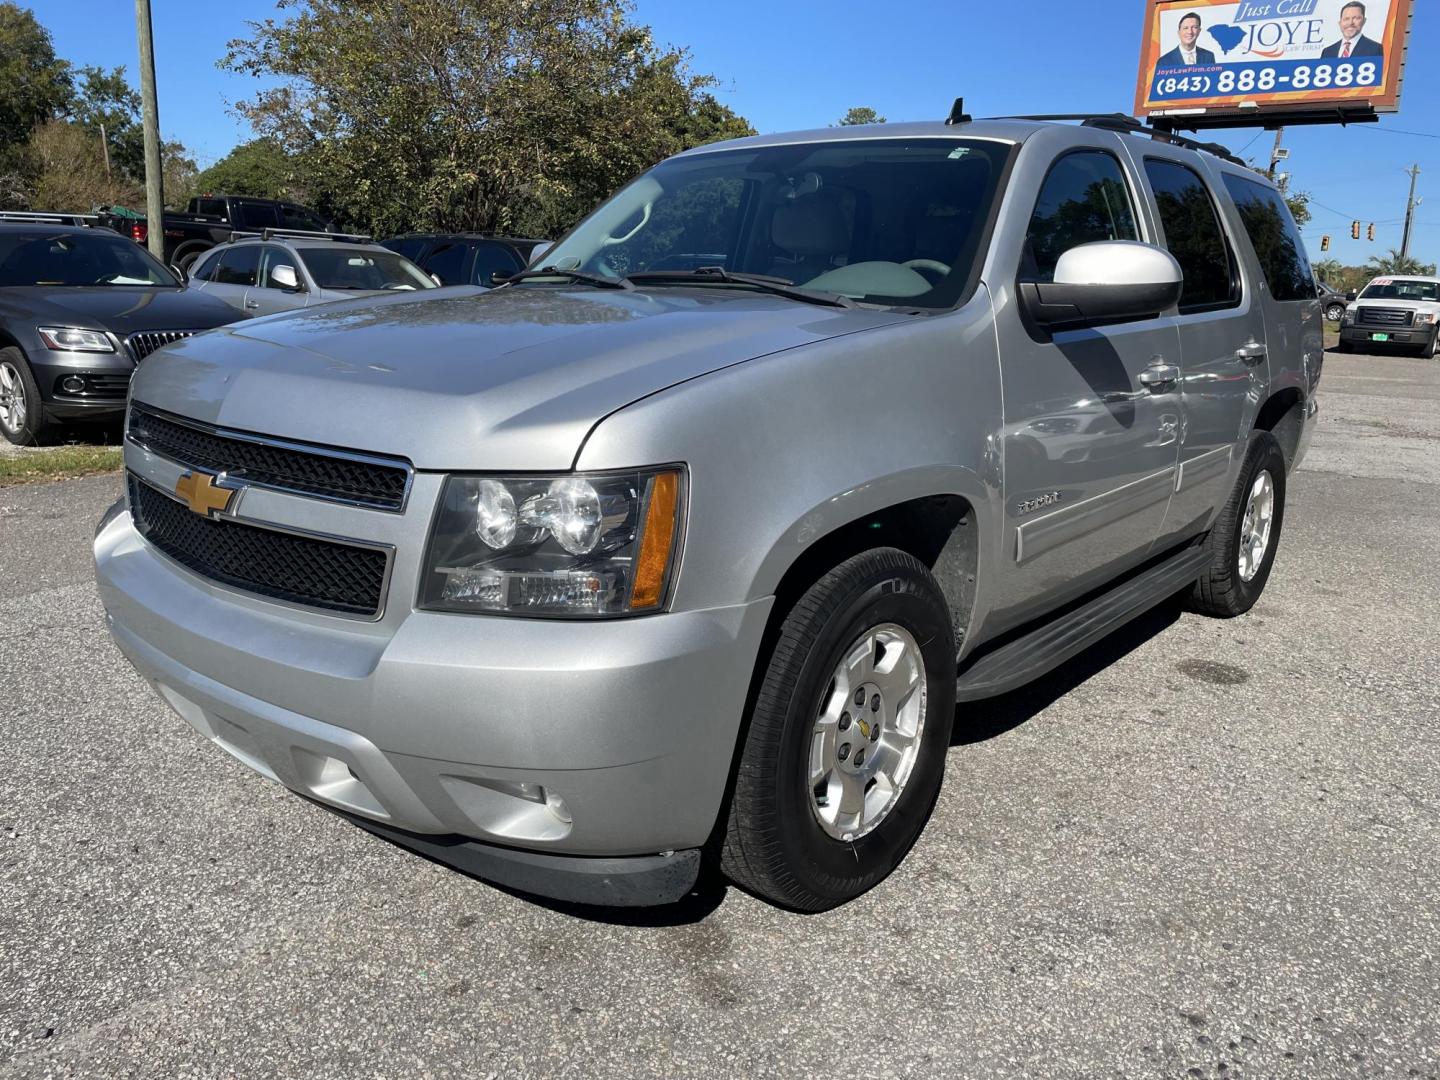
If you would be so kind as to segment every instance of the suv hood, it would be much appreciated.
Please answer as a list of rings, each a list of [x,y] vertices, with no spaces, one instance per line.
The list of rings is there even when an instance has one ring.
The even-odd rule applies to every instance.
[[[207,329],[231,323],[242,317],[233,307],[217,299],[181,289],[120,286],[82,287],[61,287],[29,286],[0,289],[0,305],[37,325],[58,325],[110,331],[121,337],[138,331],[179,329],[196,330]]]
[[[133,384],[132,398],[183,416],[234,429],[407,458],[420,470],[562,470],[570,468],[590,427],[616,409],[683,381],[762,355],[903,320],[896,312],[822,307],[756,293],[709,288],[606,291],[577,287],[513,287],[470,296],[425,298],[405,294],[333,304],[251,321],[168,347],[142,365]]]

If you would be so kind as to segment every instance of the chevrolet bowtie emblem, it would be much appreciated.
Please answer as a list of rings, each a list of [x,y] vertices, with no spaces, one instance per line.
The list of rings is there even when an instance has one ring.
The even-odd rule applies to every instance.
[[[175,493],[186,502],[192,512],[208,517],[227,510],[235,494],[235,490],[216,486],[214,477],[207,473],[199,472],[185,472],[175,484]]]

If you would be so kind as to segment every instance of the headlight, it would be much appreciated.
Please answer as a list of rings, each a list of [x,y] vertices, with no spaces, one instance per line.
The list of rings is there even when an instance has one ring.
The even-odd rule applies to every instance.
[[[1342,316],[1341,322],[1342,326],[1347,326],[1352,324],[1354,319],[1354,308],[1347,308]]]
[[[105,353],[114,352],[114,346],[104,332],[86,329],[59,327],[37,327],[38,332],[47,348],[58,351],[97,352]]]
[[[1416,324],[1430,324],[1436,322],[1438,316],[1434,313],[1417,313],[1414,320]]]
[[[433,610],[555,616],[611,616],[660,610],[666,598],[678,551],[684,504],[684,474],[678,467],[621,473],[512,477],[450,476],[445,482],[428,550],[420,606]]]

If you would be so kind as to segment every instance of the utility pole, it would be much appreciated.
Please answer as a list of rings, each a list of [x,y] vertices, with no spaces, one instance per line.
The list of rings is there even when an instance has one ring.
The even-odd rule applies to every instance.
[[[1275,137],[1267,175],[1273,182],[1275,178],[1277,163],[1289,155],[1282,152],[1282,142],[1284,131],[1284,126],[1276,128]]]
[[[147,231],[149,252],[163,262],[163,245],[164,239],[162,169],[151,21],[150,0],[135,0],[137,29],[139,45],[145,163]]]
[[[102,151],[107,180],[112,179],[110,157],[108,151],[108,139],[105,125],[102,121],[99,126],[102,145]]]
[[[1418,204],[1415,197],[1416,183],[1421,171],[1417,162],[1410,170],[1406,170],[1409,174],[1411,179],[1401,249],[1402,258],[1408,256],[1412,234],[1413,218],[1415,209]]]

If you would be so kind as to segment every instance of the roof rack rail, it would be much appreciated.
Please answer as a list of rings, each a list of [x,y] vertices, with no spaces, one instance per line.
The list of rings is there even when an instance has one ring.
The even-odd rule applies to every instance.
[[[1070,114],[1042,114],[1002,117],[996,118],[1036,121],[1080,121],[1083,126],[1125,133],[1149,135],[1152,139],[1187,148],[1205,152],[1237,165],[1248,167],[1245,161],[1236,156],[1225,146],[1212,142],[1203,142],[1150,126],[1124,113],[1074,113]]]
[[[52,224],[84,226],[95,226],[99,220],[97,214],[86,214],[55,212],[23,211],[0,211],[0,222],[39,224]]]
[[[352,234],[279,228],[265,228],[257,232],[253,230],[231,230],[230,241],[242,239],[257,238],[264,240],[289,237],[309,239],[321,239],[339,242],[368,243],[374,240],[369,234]]]

